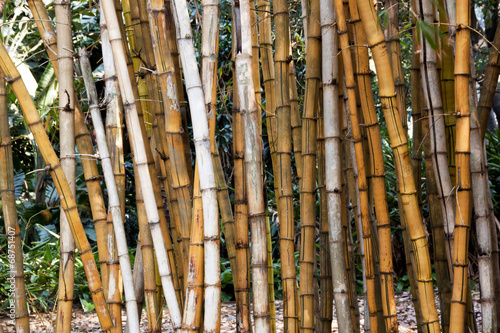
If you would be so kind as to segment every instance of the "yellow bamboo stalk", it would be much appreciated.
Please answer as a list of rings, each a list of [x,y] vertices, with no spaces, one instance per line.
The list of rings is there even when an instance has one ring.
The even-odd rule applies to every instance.
[[[456,196],[457,200],[455,222],[455,245],[453,249],[453,288],[450,315],[450,332],[465,332],[465,322],[467,305],[468,285],[469,285],[467,272],[468,268],[468,254],[469,232],[471,213],[471,201],[470,150],[470,117],[469,94],[470,60],[470,9],[470,1],[464,0],[458,0],[456,10],[456,35],[455,80],[455,109],[457,117],[456,125],[457,137],[455,149],[457,182]]]
[[[203,241],[204,237],[203,230],[203,208],[200,189],[200,184],[198,168],[199,167],[195,166],[193,201],[193,218],[190,242],[188,264],[188,273],[186,284],[186,299],[182,324],[182,332],[199,332],[201,328],[203,303],[204,257],[204,245]]]
[[[275,172],[275,181],[277,189],[276,195],[278,203],[278,212],[280,223],[280,251],[282,270],[284,309],[284,325],[286,331],[295,332],[299,329],[295,307],[296,301],[296,277],[294,247],[294,213],[292,179],[292,144],[289,75],[290,50],[288,1],[284,0],[279,0],[274,3],[276,49],[274,62],[275,92],[274,101],[276,110],[277,130],[280,134],[277,138]]]
[[[245,188],[244,141],[242,122],[242,116],[239,107],[239,98],[237,92],[237,83],[235,73],[233,78],[233,108],[232,112],[233,116],[233,142],[234,162],[235,228],[235,239],[236,265],[239,271],[234,281],[235,285],[235,293],[238,294],[237,298],[237,318],[236,323],[238,332],[251,332],[250,305],[250,270],[249,266],[250,262],[248,216],[248,208]]]
[[[30,332],[29,319],[25,289],[21,233],[18,222],[15,199],[14,174],[12,148],[12,143],[10,134],[7,101],[7,93],[3,71],[0,68],[0,197],[2,201],[2,208],[5,226],[5,231],[7,242],[6,256],[10,265],[9,276],[7,280],[10,286],[10,293],[8,305],[9,317],[15,324],[16,332]]]
[[[396,93],[395,88],[383,35],[377,20],[377,16],[372,5],[369,0],[358,0],[358,7],[360,15],[367,37],[368,43],[373,55],[378,75],[381,99],[395,161],[395,166],[400,182],[400,190],[407,222],[408,230],[412,245],[415,250],[416,272],[423,319],[423,329],[429,332],[436,332],[440,330],[437,312],[434,301],[431,263],[430,258],[428,244],[418,203],[406,136],[401,122],[399,118],[399,112],[397,108]]]
[[[50,169],[50,173],[53,179],[60,197],[62,198],[61,205],[67,216],[79,252],[82,260],[89,283],[89,287],[100,323],[101,327],[104,332],[114,332],[115,330],[111,321],[106,305],[101,282],[89,243],[77,212],[76,204],[70,190],[68,183],[60,166],[60,162],[51,145],[35,106],[32,101],[18,71],[17,70],[2,42],[0,40],[0,66],[6,76],[6,80],[11,86],[17,96],[29,127],[38,145],[46,163]]]

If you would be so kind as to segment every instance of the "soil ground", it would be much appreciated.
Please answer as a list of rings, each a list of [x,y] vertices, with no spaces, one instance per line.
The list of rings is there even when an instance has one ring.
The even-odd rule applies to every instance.
[[[411,300],[411,294],[408,292],[403,292],[396,295],[396,301],[398,312],[399,332],[417,332],[416,322],[414,309]],[[76,309],[73,313],[73,327],[72,332],[101,332],[96,313],[94,312],[84,312],[80,309]],[[30,316],[30,325],[32,333],[49,333],[54,332],[53,323],[55,316],[54,314],[40,314],[32,313]],[[224,302],[222,306],[221,333],[230,332],[236,332],[235,312],[236,307],[234,302]],[[276,301],[276,318],[277,332],[283,332],[282,313],[283,309],[281,301]],[[481,317],[479,301],[479,295],[476,291],[473,295],[475,311],[479,331],[481,331]],[[169,318],[167,309],[165,308],[163,313],[162,326],[162,332],[173,332],[172,325]],[[15,332],[13,325],[7,325],[8,318],[4,314],[0,314],[0,325],[3,324],[5,332]],[[364,306],[364,302],[361,297],[358,301],[360,309],[360,315],[361,331],[364,332],[364,321],[363,316]],[[141,332],[147,332],[147,319],[143,310],[141,321]],[[336,319],[334,309],[332,329],[332,332],[338,332]],[[124,322],[126,318],[124,311],[123,316]]]

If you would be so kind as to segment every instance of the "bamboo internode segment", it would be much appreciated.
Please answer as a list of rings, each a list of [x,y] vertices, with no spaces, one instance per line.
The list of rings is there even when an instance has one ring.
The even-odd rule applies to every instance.
[[[80,49],[79,54],[81,67],[89,101],[89,105],[95,130],[99,152],[103,169],[104,176],[108,193],[109,206],[109,210],[112,217],[116,241],[117,254],[120,265],[123,281],[127,310],[127,318],[130,331],[139,331],[139,320],[131,267],[126,239],[121,206],[119,195],[114,176],[114,172],[111,159],[107,145],[104,125],[101,119],[96,88],[92,74],[91,66],[85,49]]]
[[[198,167],[195,166],[193,201],[193,220],[191,226],[191,232],[188,262],[188,273],[186,283],[186,301],[184,306],[184,310],[182,324],[182,332],[186,333],[195,331],[196,332],[201,329],[203,302],[204,263],[204,237],[203,228],[204,226],[202,200],[200,190],[200,184]]]
[[[29,317],[26,299],[23,262],[23,255],[21,235],[21,231],[19,227],[15,198],[14,171],[12,149],[12,142],[10,134],[7,101],[7,93],[3,71],[0,68],[0,198],[2,202],[2,207],[8,246],[6,251],[10,261],[9,280],[14,279],[14,283],[15,287],[11,289],[14,295],[15,322],[16,332],[29,332]],[[11,257],[14,261],[12,265]]]
[[[400,182],[400,187],[407,224],[412,246],[415,250],[415,256],[420,304],[422,311],[424,329],[430,332],[440,332],[439,321],[434,301],[431,263],[427,239],[423,226],[423,222],[418,203],[406,136],[400,120],[395,97],[395,87],[392,75],[385,75],[391,72],[383,35],[377,22],[377,16],[372,5],[369,0],[358,0],[358,6],[360,15],[375,62],[378,75],[380,90],[380,96],[395,160],[395,166]]]
[[[0,66],[6,75],[6,80],[11,86],[17,96],[29,127],[49,168],[57,190],[61,199],[61,205],[67,216],[79,252],[84,266],[88,281],[90,290],[101,327],[104,332],[115,332],[114,327],[111,321],[106,305],[101,282],[89,243],[77,212],[76,205],[65,176],[61,169],[60,162],[51,145],[35,106],[16,68],[2,42],[0,42]]]
[[[455,150],[457,182],[456,187],[456,194],[457,200],[455,218],[455,245],[453,251],[453,288],[450,319],[450,332],[464,332],[469,284],[467,272],[468,268],[468,255],[469,233],[471,213],[471,186],[470,163],[470,117],[469,94],[470,60],[470,0],[458,0],[456,10],[456,41],[455,74],[455,97],[457,137]]]

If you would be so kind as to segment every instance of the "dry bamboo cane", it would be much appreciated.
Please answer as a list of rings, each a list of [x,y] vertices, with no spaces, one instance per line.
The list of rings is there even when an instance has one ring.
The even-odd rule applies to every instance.
[[[274,287],[274,268],[272,252],[272,247],[271,228],[269,216],[266,216],[266,223],[267,245],[268,271],[268,285],[270,314],[271,328],[271,333],[276,333],[276,305]]]
[[[102,286],[92,252],[76,209],[76,204],[70,190],[68,183],[60,166],[60,162],[51,145],[37,111],[17,70],[2,42],[0,42],[0,67],[4,72],[6,76],[6,80],[11,86],[17,96],[29,127],[32,132],[34,137],[47,164],[59,195],[64,200],[61,200],[61,205],[66,214],[80,254],[89,283],[89,287],[103,332],[111,332],[115,331],[105,304],[105,298],[102,290]]]
[[[322,8],[321,15],[322,43],[322,72],[324,121],[325,155],[324,167],[325,171],[325,190],[327,209],[327,239],[331,261],[329,267],[333,281],[332,291],[334,296],[339,328],[341,332],[354,332],[353,322],[351,314],[349,295],[350,289],[347,274],[347,267],[345,242],[342,219],[342,170],[341,149],[340,114],[338,91],[339,74],[338,69],[338,57],[331,55],[336,53],[338,48],[337,30],[331,28],[336,18],[333,3],[321,0],[320,4]],[[323,328],[324,332],[331,332],[331,320],[328,327]]]
[[[57,45],[59,93],[59,125],[65,131],[60,131],[60,157],[61,165],[70,186],[73,196],[76,194],[75,174],[76,170],[75,149],[75,138],[74,107],[76,103],[75,98],[73,72],[73,50],[71,20],[71,3],[63,0],[54,2],[56,25],[56,32],[59,37]],[[75,242],[72,236],[68,220],[62,211],[60,217],[60,239],[61,255],[58,286],[57,307],[56,332],[71,332],[71,319],[74,291],[74,258]]]
[[[100,16],[101,40],[104,69],[105,73],[104,76],[106,92],[109,100],[106,106],[106,136],[112,162],[113,171],[121,207],[121,214],[123,220],[125,216],[125,174],[123,150],[123,129],[122,131],[123,117],[122,102],[120,97],[118,83],[116,79],[114,64],[112,57],[112,52],[104,16]],[[117,331],[122,331],[122,282],[120,278],[120,271],[119,260],[117,256],[116,240],[113,228],[113,221],[111,212],[109,212],[107,218],[107,230],[106,234],[107,238],[108,260],[106,264],[108,271],[108,276],[107,280],[103,282],[107,298],[107,303]]]
[[[491,49],[488,60],[488,65],[485,74],[485,78],[481,90],[480,97],[477,109],[478,109],[478,119],[481,132],[481,141],[484,141],[488,120],[496,89],[496,85],[493,85],[493,82],[497,82],[500,72],[500,52],[497,51],[500,45],[500,29],[497,25],[497,29],[495,33],[494,40],[492,41],[494,48]]]
[[[444,121],[445,119],[446,140],[448,156],[448,167],[452,184],[456,183],[455,164],[455,158],[454,149],[456,137],[455,103],[454,86],[454,64],[453,53],[450,40],[448,26],[446,16],[446,11],[444,8],[444,0],[439,0],[439,18],[440,24],[439,29],[444,38],[442,38],[440,53],[441,67],[440,83],[443,106],[443,110],[446,115]]]
[[[312,0],[307,2],[308,36],[306,63],[306,87],[304,99],[304,105],[302,135],[303,135],[302,150],[303,166],[302,183],[300,187],[301,242],[300,259],[300,306],[301,332],[314,332],[314,301],[313,280],[315,245],[315,216],[316,160],[316,118],[319,95],[319,86],[321,82],[321,33],[318,19],[320,12],[319,0]]]
[[[316,331],[321,332],[330,332],[332,327],[333,297],[333,288],[331,262],[329,247],[328,218],[327,208],[326,177],[325,141],[324,128],[324,106],[319,111],[317,126],[317,131],[318,135],[317,140],[318,164],[318,185],[320,197],[319,231],[320,237],[319,260],[320,275],[319,276],[319,289],[320,287],[319,308],[316,312],[319,317],[316,324]],[[349,308],[349,303],[347,297],[347,316],[350,317]],[[325,99],[323,93],[320,94],[322,99],[321,103],[324,105]],[[346,287],[345,291],[347,296],[348,289]],[[341,257],[345,258],[345,254]],[[343,286],[347,286],[346,282]]]
[[[455,150],[457,174],[456,196],[457,200],[455,222],[455,245],[453,251],[453,288],[450,315],[450,332],[464,332],[465,326],[466,308],[468,289],[468,254],[469,232],[471,213],[471,201],[470,148],[470,117],[469,94],[470,60],[470,9],[470,1],[464,0],[458,0],[456,11],[456,21],[457,25],[456,32],[455,83],[455,103],[457,118],[457,137]]]
[[[217,28],[219,21],[219,0],[202,1],[203,10],[202,25],[202,63],[201,67],[202,73],[202,82],[205,94],[205,103],[208,114],[211,151],[215,174],[215,179],[217,187],[217,195],[222,223],[231,269],[235,280],[239,279],[238,274],[244,274],[244,271],[237,269],[235,244],[235,226],[229,194],[216,141],[216,118],[217,96],[217,61],[219,49],[218,44],[219,36],[219,32]],[[236,303],[238,303],[239,292],[235,292]]]
[[[447,244],[447,253],[450,265],[452,263],[454,223],[455,217],[455,197],[448,167],[445,125],[442,100],[440,94],[439,79],[436,67],[437,58],[436,53],[431,47],[429,41],[425,39],[422,31],[420,39],[422,39],[420,57],[420,62],[423,92],[428,110],[430,139],[431,139],[430,153],[433,160],[434,173],[441,207],[443,211],[442,215],[444,219],[445,233]],[[427,24],[432,24],[434,21],[434,15],[431,1],[416,0],[416,11],[420,18]]]
[[[110,41],[112,45],[114,58],[121,90],[124,102],[124,107],[129,133],[133,144],[137,167],[140,176],[140,180],[146,206],[146,210],[157,257],[159,270],[171,319],[176,330],[180,327],[181,319],[179,305],[175,294],[170,265],[168,260],[160,224],[160,219],[156,203],[154,190],[149,171],[144,139],[141,133],[141,129],[131,82],[126,67],[126,59],[121,38],[121,34],[113,3],[109,0],[101,2],[110,35]]]
[[[199,167],[195,166],[193,201],[193,221],[191,225],[192,228],[191,233],[188,263],[189,263],[186,284],[186,299],[183,316],[182,327],[182,332],[197,332],[201,330],[203,303],[204,252],[203,233],[203,211],[198,168]]]
[[[289,64],[289,81],[290,97],[291,117],[292,135],[293,147],[293,151],[297,173],[298,182],[301,183],[302,175],[302,128],[300,112],[299,105],[299,100],[297,88],[297,83],[295,71],[295,67],[293,59]],[[292,54],[291,50],[289,54]]]
[[[487,257],[492,256],[492,273],[493,283],[496,302],[496,313],[497,327],[500,316],[500,304],[498,303],[500,292],[500,277],[498,273],[498,258],[497,231],[494,217],[490,215],[488,204],[491,200],[487,172],[486,157],[483,146],[481,119],[484,111],[487,115],[490,112],[499,72],[496,65],[499,58],[498,52],[493,49],[490,52],[490,58],[486,72],[485,80],[481,89],[479,103],[478,107],[472,110],[471,115],[471,174],[472,176],[474,207],[477,233],[479,242],[479,237],[486,237],[487,233],[485,219],[489,225],[493,225],[489,233],[492,241],[480,240],[480,265],[489,265],[481,261],[488,261]],[[497,27],[493,44],[497,49],[500,45],[500,27]],[[489,288],[488,283],[481,283],[481,288]],[[492,295],[489,290],[486,294]],[[481,298],[483,298],[483,292],[481,292]],[[485,259],[481,259],[484,255]],[[485,280],[489,279],[485,276]]]
[[[97,167],[96,161],[92,159],[82,159],[82,166],[84,170],[84,175],[89,194],[90,204],[96,232],[99,260],[105,296],[107,293],[107,287],[104,281],[107,281],[107,268],[108,254],[106,242],[106,225],[107,215],[100,185],[100,178]],[[44,43],[46,51],[53,66],[56,77],[58,76],[57,63],[57,45],[56,36],[46,11],[45,6],[41,0],[30,0],[28,3],[36,23],[41,36],[44,36]],[[94,152],[89,132],[83,118],[79,104],[75,105],[75,137],[80,154],[92,155]]]
[[[369,0],[358,0],[358,8],[367,37],[369,46],[372,51],[378,75],[381,100],[387,125],[392,148],[394,153],[396,170],[400,181],[400,191],[402,195],[404,210],[407,220],[407,224],[412,246],[415,250],[416,271],[423,319],[423,327],[430,332],[440,331],[439,322],[434,300],[431,263],[426,236],[418,204],[407,141],[402,124],[399,119],[399,113],[396,104],[394,81],[392,75],[387,75],[391,70],[382,31],[378,25],[375,11]]]
[[[139,320],[131,267],[130,262],[122,214],[121,205],[115,180],[113,168],[106,140],[104,125],[101,119],[96,88],[93,79],[91,67],[87,52],[83,48],[79,50],[80,63],[85,84],[96,135],[96,138],[104,174],[109,200],[109,209],[112,216],[115,236],[117,241],[116,244],[118,258],[120,262],[121,274],[123,281],[127,310],[127,320],[131,331],[139,331]]]
[[[220,259],[218,210],[217,203],[217,190],[215,181],[213,164],[211,158],[208,124],[204,101],[205,100],[195,54],[186,0],[174,0],[173,5],[178,31],[177,37],[181,60],[186,80],[186,88],[191,109],[191,116],[193,127],[193,134],[200,176],[200,189],[203,203],[205,258],[205,299],[204,330],[208,332],[218,332],[220,325]]]
[[[373,243],[369,219],[368,184],[367,184],[361,134],[361,130],[358,118],[355,91],[355,85],[352,62],[347,33],[347,26],[341,0],[335,0],[335,6],[337,14],[337,24],[339,32],[340,44],[342,51],[346,88],[348,97],[349,110],[356,157],[356,162],[358,170],[358,184],[361,214],[361,218],[363,230],[363,239],[365,247],[365,259],[368,299],[368,303],[371,319],[376,320],[376,304],[369,303],[375,301],[375,279],[372,252],[366,250],[372,248]],[[397,332],[398,330],[393,284],[392,251],[389,220],[387,215],[380,216],[384,218],[379,220],[379,232],[382,239],[380,243],[380,252],[382,259],[383,266],[380,267],[381,273],[383,314],[385,318],[385,324],[387,332]],[[379,210],[378,212],[386,213],[386,211]],[[375,126],[379,123],[375,122]],[[371,328],[374,330],[375,326]]]
[[[268,265],[264,190],[262,172],[262,143],[259,139],[259,122],[252,72],[252,45],[250,21],[250,6],[248,0],[244,0],[234,5],[239,8],[241,29],[236,48],[237,52],[235,58],[236,76],[238,84],[238,94],[242,116],[245,148],[244,153],[246,184],[246,190],[248,197],[248,212],[251,231],[252,281],[254,312],[253,317],[256,332],[270,332],[269,294],[268,283]]]
[[[157,73],[160,84],[165,115],[165,127],[160,124],[160,130],[163,126],[166,130],[167,144],[167,149],[169,153],[170,166],[172,173],[173,184],[171,185],[175,191],[179,205],[179,209],[181,221],[181,229],[183,244],[185,255],[188,254],[190,226],[192,218],[191,214],[192,212],[191,183],[189,175],[187,171],[187,164],[185,159],[184,150],[182,118],[178,102],[173,59],[171,56],[171,44],[176,41],[167,39],[166,27],[165,2],[160,0],[148,1],[149,21]]]
[[[237,318],[236,323],[238,332],[252,332],[250,313],[250,260],[249,239],[248,210],[245,186],[244,145],[244,135],[242,121],[242,116],[240,111],[236,77],[235,71],[234,73],[233,80],[233,108],[232,112],[233,120],[233,139],[234,167],[235,233],[236,266],[239,271],[235,281],[235,293],[240,294],[237,298]]]
[[[275,179],[279,191],[275,192],[278,202],[278,212],[280,224],[280,254],[282,266],[283,295],[284,305],[284,329],[288,332],[298,332],[299,328],[295,312],[296,278],[294,248],[294,213],[292,179],[292,144],[289,75],[290,51],[288,2],[284,0],[279,0],[274,3],[273,10],[275,21],[275,43],[274,74],[275,94],[274,99],[276,114],[277,135]]]
[[[12,148],[9,125],[7,101],[7,93],[3,71],[0,68],[0,198],[2,201],[2,208],[5,226],[5,232],[7,240],[7,257],[9,261],[10,270],[8,280],[11,287],[8,310],[13,312],[9,313],[10,317],[15,324],[16,332],[26,333],[30,331],[29,324],[29,318],[26,299],[24,275],[21,233],[18,222],[15,199],[14,174]]]

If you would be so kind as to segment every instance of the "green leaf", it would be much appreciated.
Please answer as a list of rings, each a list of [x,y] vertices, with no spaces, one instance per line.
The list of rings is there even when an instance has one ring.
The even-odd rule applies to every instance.
[[[421,21],[417,21],[418,25],[420,28],[424,37],[434,51],[438,49],[438,45],[436,37],[436,34],[440,34],[437,28],[425,22],[420,20]]]

